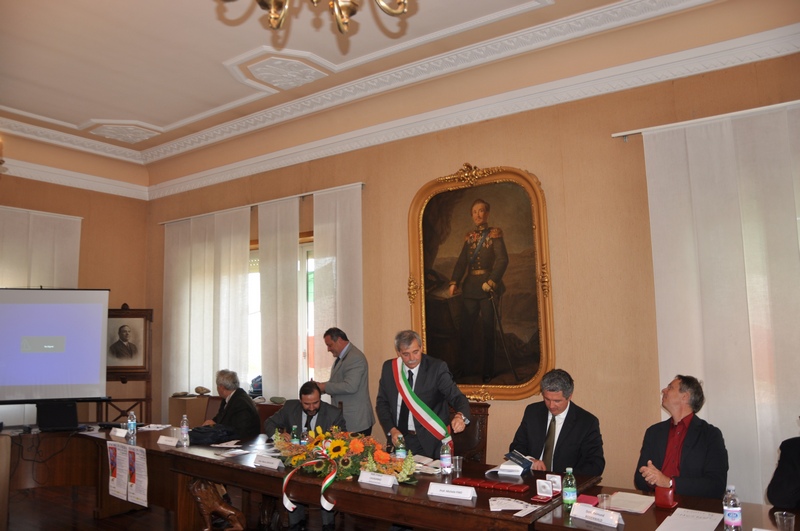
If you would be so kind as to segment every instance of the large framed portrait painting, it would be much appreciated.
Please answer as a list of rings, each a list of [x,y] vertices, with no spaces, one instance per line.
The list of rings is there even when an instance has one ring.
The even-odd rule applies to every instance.
[[[466,163],[457,173],[431,181],[416,194],[409,216],[410,270],[408,295],[411,304],[413,326],[422,333],[426,353],[446,361],[465,394],[476,399],[520,399],[538,392],[541,376],[554,366],[552,311],[545,201],[541,185],[535,176],[525,171],[507,167],[477,168]]]

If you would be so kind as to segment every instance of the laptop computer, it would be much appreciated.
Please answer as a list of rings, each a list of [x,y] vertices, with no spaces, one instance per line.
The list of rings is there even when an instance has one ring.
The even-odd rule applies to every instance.
[[[67,400],[57,400],[55,401],[42,402],[37,404],[37,424],[41,432],[75,431],[79,430],[76,402]]]

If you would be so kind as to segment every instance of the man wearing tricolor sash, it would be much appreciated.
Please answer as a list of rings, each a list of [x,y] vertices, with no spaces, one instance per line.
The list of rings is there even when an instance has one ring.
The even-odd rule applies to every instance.
[[[395,339],[396,358],[383,363],[376,405],[378,419],[387,437],[396,445],[398,436],[403,435],[408,449],[415,454],[438,459],[442,444],[450,441],[450,434],[462,432],[469,422],[470,408],[468,401],[456,384],[446,363],[423,353],[421,339],[416,331],[406,330],[398,333]],[[450,418],[450,406],[457,412]]]

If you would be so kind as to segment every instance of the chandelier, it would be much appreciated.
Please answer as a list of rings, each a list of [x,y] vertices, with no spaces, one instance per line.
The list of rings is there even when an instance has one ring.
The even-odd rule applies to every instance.
[[[329,6],[335,20],[340,33],[345,34],[348,32],[349,21],[351,17],[355,16],[361,4],[362,0],[329,0]],[[257,0],[258,5],[264,10],[269,13],[268,18],[270,27],[275,30],[280,29],[284,22],[291,0]],[[407,12],[407,0],[394,0],[396,7],[392,8],[385,0],[374,0],[380,9],[385,13],[392,16],[398,16]],[[310,0],[315,8],[318,4],[319,0]]]

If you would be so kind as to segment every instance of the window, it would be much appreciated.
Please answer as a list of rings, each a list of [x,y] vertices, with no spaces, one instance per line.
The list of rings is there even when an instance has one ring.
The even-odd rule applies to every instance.
[[[302,356],[301,371],[301,381],[307,381],[314,377],[314,266],[313,243],[300,244],[300,259],[298,265],[299,280],[298,285],[298,308],[299,330],[303,331],[302,352],[297,354]],[[248,279],[248,362],[247,373],[240,376],[243,385],[262,373],[261,362],[261,327],[260,282],[258,248],[251,250],[250,255]]]

